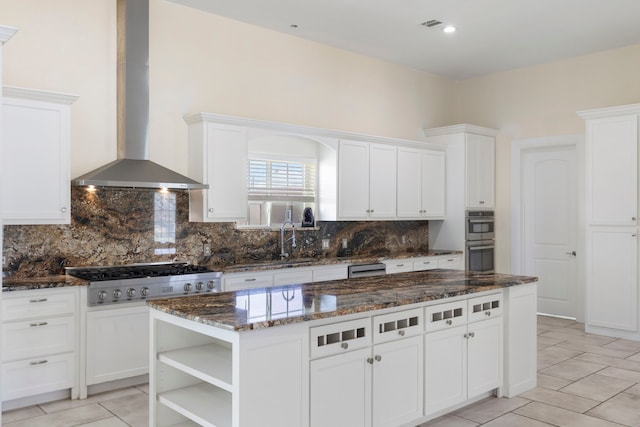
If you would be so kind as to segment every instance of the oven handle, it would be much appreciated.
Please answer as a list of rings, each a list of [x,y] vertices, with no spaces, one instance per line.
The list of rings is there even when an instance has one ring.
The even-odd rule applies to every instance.
[[[492,249],[495,247],[492,245],[490,246],[469,246],[468,249],[469,251],[478,250],[488,249]]]
[[[468,222],[471,223],[493,223],[494,221],[494,219],[484,218],[486,219],[468,219]]]

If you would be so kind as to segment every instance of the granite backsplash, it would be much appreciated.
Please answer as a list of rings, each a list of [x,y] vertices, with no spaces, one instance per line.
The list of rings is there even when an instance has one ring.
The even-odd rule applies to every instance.
[[[4,225],[3,274],[15,277],[32,277],[64,273],[64,266],[115,265],[178,260],[207,265],[213,268],[231,265],[279,260],[280,248],[280,231],[236,228],[235,223],[202,223],[188,222],[189,194],[186,190],[163,193],[154,190],[101,188],[92,192],[80,187],[71,187],[71,225]],[[286,249],[292,259],[343,257],[391,256],[404,253],[423,252],[428,249],[428,221],[369,221],[325,222],[319,221],[313,229],[296,228],[297,246],[294,250],[288,244]],[[329,249],[322,249],[322,239],[329,239]],[[211,255],[205,256],[204,244],[211,246]],[[342,248],[342,239],[347,239],[347,249]]]

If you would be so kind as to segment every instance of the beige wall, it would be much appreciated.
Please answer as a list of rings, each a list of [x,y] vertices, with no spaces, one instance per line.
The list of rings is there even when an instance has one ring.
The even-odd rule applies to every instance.
[[[187,128],[182,119],[184,114],[202,111],[405,139],[421,140],[421,127],[451,124],[454,117],[454,82],[437,76],[230,20],[162,0],[150,0],[150,117],[151,159],[183,173],[187,172]],[[115,130],[115,0],[0,0],[1,24],[16,27],[20,30],[5,50],[5,84],[72,93],[80,96],[72,111],[72,177],[116,159]]]
[[[202,111],[407,139],[421,139],[421,129],[464,122],[499,129],[497,153],[498,270],[510,271],[510,143],[518,139],[582,133],[584,127],[575,110],[640,102],[640,45],[458,82],[211,15],[162,0],[151,0],[151,119],[151,159],[186,174],[186,127],[181,117],[187,113]],[[4,84],[71,93],[81,96],[72,109],[72,177],[115,159],[115,0],[0,0],[1,23],[20,30],[4,48]]]
[[[515,70],[458,82],[459,117],[465,122],[499,129],[496,153],[497,270],[505,272],[510,271],[511,234],[510,229],[510,204],[511,142],[524,139],[584,133],[585,123],[575,112],[581,110],[640,102],[640,44],[628,47],[570,59],[528,68]]]

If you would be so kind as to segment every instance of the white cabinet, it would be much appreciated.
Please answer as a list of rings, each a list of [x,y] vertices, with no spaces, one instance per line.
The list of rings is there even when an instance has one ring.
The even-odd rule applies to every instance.
[[[470,133],[466,135],[466,155],[465,159],[466,169],[466,208],[494,208],[495,168],[495,137]]]
[[[3,320],[2,325],[2,400],[7,401],[60,390],[71,389],[72,398],[77,398],[77,362],[78,324],[77,320],[78,298],[77,288],[60,288],[62,289],[22,291],[3,294],[2,303]]]
[[[393,219],[396,215],[396,147],[391,145],[375,144],[365,142],[340,140],[339,156],[338,179],[339,190],[338,219],[348,220],[367,219]]]
[[[223,274],[223,291],[236,291],[246,289],[269,287],[276,285],[300,284],[313,282],[346,279],[348,275],[348,264],[337,265],[302,267],[282,269],[277,269],[265,271],[254,271],[230,273]]]
[[[427,332],[424,337],[424,346],[425,394],[424,399],[425,415],[433,414],[502,386],[503,372],[503,351],[502,294],[494,294],[455,302],[430,306],[425,309],[426,327]]]
[[[443,219],[445,215],[445,153],[441,151],[422,150],[403,147],[398,147],[397,164],[398,181],[397,186],[397,217],[411,219]]]
[[[586,121],[585,168],[586,187],[585,202],[586,225],[585,234],[586,252],[585,263],[586,295],[586,331],[590,332],[633,339],[640,339],[640,330],[638,322],[638,186],[638,118],[640,114],[640,104],[578,112]]]
[[[422,415],[422,318],[421,309],[411,309],[352,321],[342,322],[311,328],[311,356],[318,358],[310,361],[310,414],[311,426],[382,426],[392,427],[417,419]],[[373,338],[369,328],[373,319]]]
[[[147,374],[149,369],[149,308],[145,305],[137,305],[133,307],[118,308],[111,306],[103,309],[93,308],[86,313],[86,385],[92,385]]]
[[[384,260],[383,262],[386,266],[386,273],[391,274],[416,271],[424,271],[438,268],[447,269],[455,269],[460,270],[464,269],[462,257],[462,254],[451,254],[447,255],[443,255],[422,257],[392,259]]]
[[[194,179],[209,185],[209,189],[192,191],[190,195],[190,221],[212,222],[217,221],[246,221],[248,206],[247,191],[247,140],[245,127],[218,123],[211,121],[207,114],[202,113],[185,117],[189,127],[189,175]]]
[[[267,271],[265,272],[251,272],[233,273],[223,274],[223,291],[235,291],[245,289],[257,288],[273,286],[273,271]]]
[[[76,96],[10,87],[4,87],[3,105],[2,170],[2,217],[5,224],[70,224],[70,106],[77,98]]]

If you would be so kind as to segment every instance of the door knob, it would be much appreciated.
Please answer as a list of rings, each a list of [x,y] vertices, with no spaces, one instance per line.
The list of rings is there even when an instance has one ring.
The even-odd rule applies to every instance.
[[[565,254],[569,255],[576,256],[576,251],[573,251],[569,252],[565,252]]]

